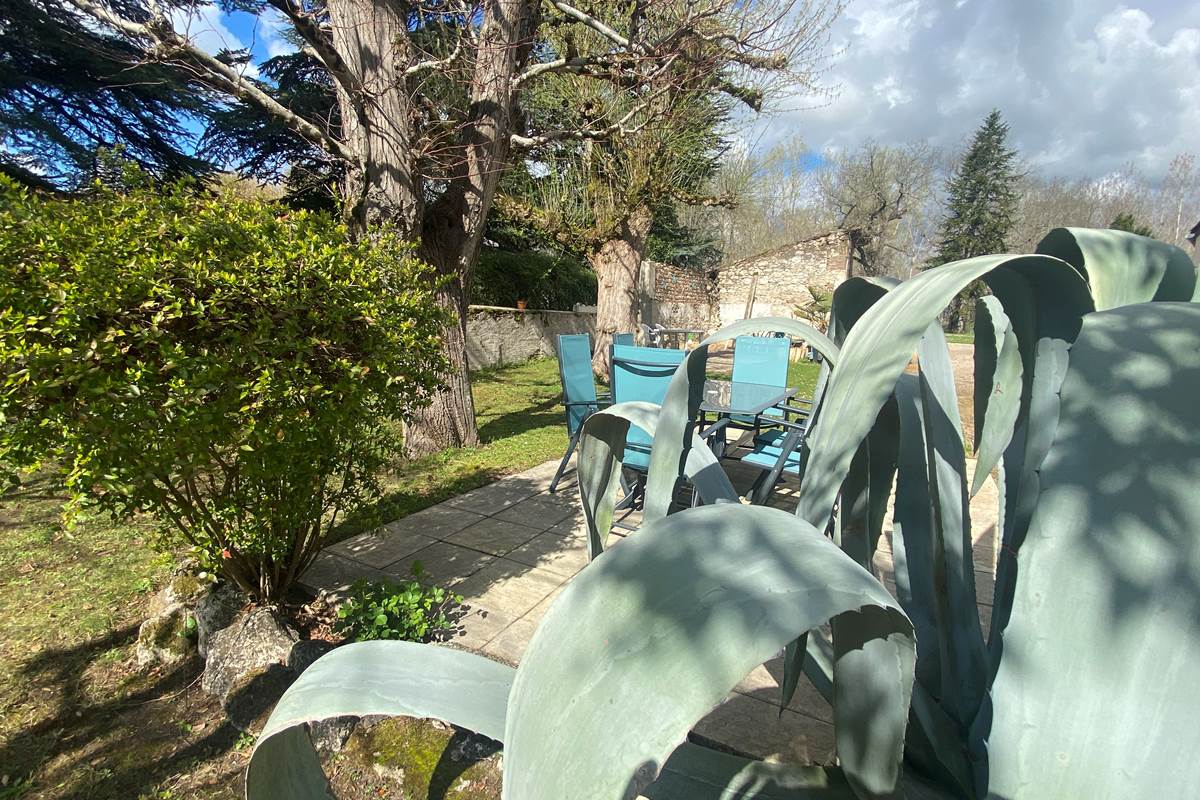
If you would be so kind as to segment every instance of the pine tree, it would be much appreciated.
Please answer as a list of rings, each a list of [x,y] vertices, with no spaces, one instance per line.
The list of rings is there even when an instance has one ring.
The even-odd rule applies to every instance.
[[[1014,226],[1018,197],[1014,187],[1019,176],[1014,167],[1017,152],[1007,147],[1008,124],[1004,123],[998,110],[992,110],[976,132],[966,153],[947,184],[947,214],[941,225],[938,249],[925,266],[934,267],[962,259],[1006,251],[1006,236]],[[949,327],[962,330],[974,300],[983,291],[976,287],[965,292],[950,312]]]
[[[1119,230],[1128,232],[1147,237],[1155,237],[1155,232],[1151,227],[1143,223],[1130,212],[1120,212],[1108,226],[1109,229]]]
[[[214,107],[212,94],[186,71],[149,61],[147,51],[139,44],[105,32],[56,0],[5,0],[0,3],[0,173],[41,188],[75,189],[93,179],[104,151],[119,147],[121,156],[159,179],[211,173],[211,165],[193,155],[194,142],[187,123],[201,123]],[[131,0],[124,7],[137,11],[141,3]]]

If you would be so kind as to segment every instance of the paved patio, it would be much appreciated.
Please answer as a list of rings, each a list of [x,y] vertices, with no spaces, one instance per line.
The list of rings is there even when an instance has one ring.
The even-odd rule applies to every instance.
[[[573,469],[552,496],[547,490],[558,461],[527,470],[327,548],[302,579],[307,587],[340,596],[359,577],[401,579],[410,576],[413,563],[419,561],[428,579],[452,587],[463,596],[467,610],[453,644],[517,665],[539,621],[564,584],[586,565],[586,540]],[[810,763],[832,763],[834,748],[831,706],[803,678],[792,704],[780,715],[777,702],[782,670],[777,658],[753,670],[727,699],[696,726],[693,733],[752,756]],[[975,543],[976,580],[982,623],[990,623],[995,546],[996,487],[990,479],[971,505]],[[893,594],[890,512],[874,566]],[[772,502],[790,511],[796,506],[791,489],[784,487]],[[753,474],[732,473],[736,485],[748,484]]]

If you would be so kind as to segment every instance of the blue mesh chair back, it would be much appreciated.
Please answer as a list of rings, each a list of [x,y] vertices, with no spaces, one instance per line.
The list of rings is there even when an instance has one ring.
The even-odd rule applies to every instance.
[[[567,419],[568,434],[574,435],[588,415],[597,409],[597,397],[591,362],[592,358],[590,336],[585,333],[560,335],[557,338],[558,357]]]
[[[625,345],[632,346],[636,344],[634,333],[615,333],[612,337],[612,343],[615,345]]]
[[[789,362],[788,358],[791,344],[790,339],[786,337],[737,336],[735,340],[734,347],[733,381],[778,386],[786,386]]]
[[[687,355],[686,351],[614,344],[612,348],[611,369],[611,385],[613,402],[645,401],[661,405],[665,399],[668,387],[676,369]],[[646,431],[631,425],[627,438],[625,466],[646,469],[649,463],[649,449],[653,439]]]
[[[787,381],[791,340],[786,337],[737,336],[735,340],[732,379],[734,383],[749,383],[783,387],[787,385]],[[734,415],[732,419],[740,424],[753,424],[753,419]],[[782,416],[783,412],[775,409],[768,409],[763,415]]]

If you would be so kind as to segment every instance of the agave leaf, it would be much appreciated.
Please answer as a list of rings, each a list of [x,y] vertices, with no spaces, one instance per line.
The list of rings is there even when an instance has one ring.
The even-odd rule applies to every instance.
[[[1058,257],[1071,264],[1088,280],[1097,311],[1150,301],[1189,301],[1197,288],[1196,268],[1186,253],[1178,247],[1150,238],[1118,230],[1077,228],[1056,228],[1040,241],[1035,252]]]
[[[987,743],[989,798],[1030,796],[1091,798],[1190,797],[1200,782],[1200,732],[1194,720],[1200,697],[1194,666],[1200,662],[1200,551],[1195,542],[1200,526],[1200,456],[1195,399],[1200,391],[1200,308],[1186,303],[1153,303],[1119,308],[1088,316],[1071,351],[1069,369],[1061,390],[1061,419],[1041,473],[1041,496],[1019,555],[1012,617],[1005,635],[1005,652],[994,681],[992,718],[982,718],[975,735]]]
[[[284,694],[270,716],[256,744],[247,770],[246,797],[251,800],[333,800],[308,734],[307,723],[342,716],[382,715],[437,718],[499,740],[503,737],[508,696],[515,672],[512,668],[471,653],[436,646],[394,641],[376,641],[346,645],[316,660]]]
[[[647,787],[695,722],[722,700],[744,675],[805,632],[833,619],[844,642],[856,644],[835,651],[835,727],[839,757],[846,779],[861,798],[894,796],[899,776],[914,657],[911,625],[885,588],[812,527],[774,508],[721,505],[688,509],[645,526],[578,575],[555,601],[531,642],[512,690],[506,731],[505,796],[530,800],[576,796],[582,786],[595,798],[628,798]]]
[[[581,433],[577,471],[582,505],[588,530],[589,559],[594,559],[604,550],[612,525],[618,485],[628,429],[631,424],[641,428],[653,437],[660,418],[660,408],[654,404],[643,402],[628,402],[613,405],[591,415],[585,423]],[[737,502],[736,492],[712,451],[693,434],[693,444],[687,451],[682,474],[689,479],[705,503]]]
[[[1003,656],[1003,635],[1010,617],[1014,583],[1017,572],[1016,557],[1025,539],[1026,533],[1040,494],[1040,468],[1049,450],[1059,421],[1060,389],[1067,370],[1069,343],[1059,339],[1043,338],[1037,344],[1036,373],[1029,389],[1030,400],[1028,412],[1020,418],[1011,443],[1005,454],[1003,466],[1003,480],[998,484],[1001,491],[1002,523],[1002,546],[997,558],[997,570],[993,593],[993,613],[988,645],[994,667]]]
[[[1054,332],[1077,330],[1079,319],[1091,305],[1079,274],[1057,258],[1035,256],[986,256],[948,264],[929,270],[898,286],[869,308],[847,335],[840,361],[833,372],[819,416],[807,441],[812,454],[805,472],[797,514],[820,528],[830,516],[837,495],[859,443],[863,440],[928,326],[961,290],[980,277],[991,283],[993,273],[1006,274],[1011,281],[1025,280],[1037,289],[1052,286],[1059,295],[1054,298],[1056,311],[1042,310],[1045,317],[1055,323]],[[1039,328],[1051,328],[1039,321]]]
[[[789,318],[764,317],[738,321],[715,332],[689,354],[672,379],[665,398],[660,423],[654,435],[643,515],[644,521],[652,521],[666,516],[676,483],[680,475],[685,453],[692,442],[691,434],[703,395],[708,349],[711,344],[754,332],[778,332],[801,338],[831,363],[837,360],[838,348],[827,336],[808,324]]]
[[[974,445],[977,464],[971,491],[972,496],[978,493],[991,471],[999,462],[1012,437],[1021,406],[1023,375],[1023,365],[1017,337],[1000,301],[995,296],[985,296],[976,303],[974,361],[975,368],[974,389],[975,438]]]
[[[904,374],[897,383],[896,396],[900,419],[900,441],[894,510],[892,546],[894,572],[898,599],[913,623],[917,638],[916,680],[928,688],[941,691],[941,635],[938,625],[938,581],[935,577],[935,565],[939,560],[935,554],[934,525],[932,515],[930,477],[927,467],[922,403],[918,376]]]
[[[932,508],[930,535],[933,560],[933,576],[940,643],[941,687],[937,694],[946,710],[964,730],[976,716],[990,674],[980,625],[975,591],[969,509],[962,431],[952,368],[945,337],[938,323],[930,325],[918,348],[921,417],[924,430]],[[903,528],[906,535],[922,535],[911,523]]]
[[[880,298],[901,283],[897,279],[889,277],[854,276],[844,281],[833,292],[829,329],[829,336],[839,347],[844,344],[846,336],[864,312]]]

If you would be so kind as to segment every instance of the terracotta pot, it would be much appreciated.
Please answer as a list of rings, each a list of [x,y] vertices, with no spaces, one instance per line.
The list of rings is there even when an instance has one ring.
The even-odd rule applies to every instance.
[[[523,299],[518,299],[516,302],[517,309],[521,310],[525,310],[527,307],[527,300]]]

